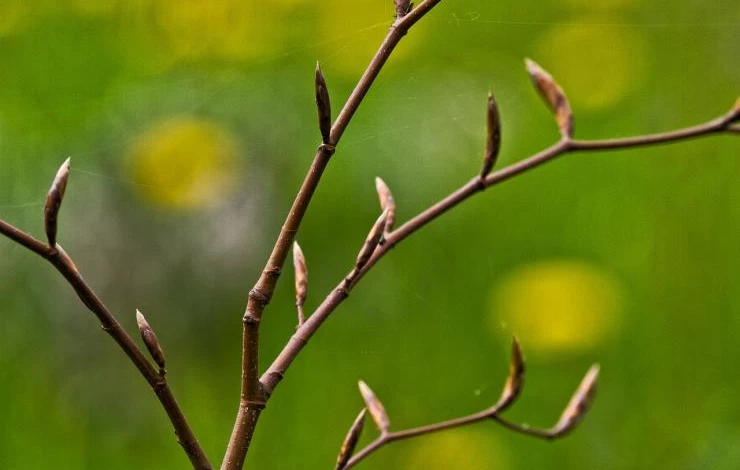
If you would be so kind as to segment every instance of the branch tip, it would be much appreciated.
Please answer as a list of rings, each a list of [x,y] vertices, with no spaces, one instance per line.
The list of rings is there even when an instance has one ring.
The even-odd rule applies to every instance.
[[[49,246],[53,248],[56,246],[57,227],[58,215],[66,189],[68,181],[70,169],[71,158],[67,158],[58,170],[56,174],[46,198],[44,209],[44,224]]]
[[[317,62],[315,72],[315,98],[317,107],[319,127],[322,138],[322,142],[327,145],[330,145],[331,121],[331,110],[330,99],[325,79],[320,68],[319,62]]]
[[[515,337],[512,340],[512,350],[509,369],[509,374],[506,381],[502,394],[494,408],[497,413],[505,410],[511,406],[518,397],[523,388],[525,376],[525,364],[519,343]]]
[[[136,313],[136,318],[138,327],[143,341],[144,341],[145,345],[151,356],[160,369],[160,374],[163,375],[165,370],[165,357],[159,341],[155,333],[142,313],[137,308]]]
[[[525,63],[528,72],[532,81],[539,93],[546,102],[554,114],[562,137],[567,138],[573,137],[574,129],[574,120],[570,105],[563,90],[557,83],[549,73],[533,60],[526,58]]]
[[[598,383],[598,378],[600,369],[599,365],[593,365],[586,374],[562,414],[558,422],[551,430],[553,437],[560,437],[572,431],[582,420],[585,416],[595,396]]]
[[[308,281],[308,272],[305,257],[301,248],[297,241],[294,241],[293,246],[293,260],[295,275],[295,289],[296,305],[298,309],[298,319],[299,325],[303,325],[305,318],[303,311],[303,306],[307,297]]]
[[[500,151],[501,139],[501,122],[498,107],[492,93],[489,90],[487,104],[487,137],[483,165],[480,176],[484,178],[489,174],[494,167]]]
[[[376,177],[375,182],[376,190],[378,194],[381,209],[388,212],[385,220],[384,233],[390,233],[395,222],[396,208],[395,200],[390,189],[383,179]]]
[[[390,420],[384,407],[374,393],[364,381],[360,380],[358,383],[359,389],[369,412],[374,422],[382,434],[388,433],[390,426]]]
[[[740,97],[738,97],[731,111],[731,113],[733,116],[730,121],[731,123],[733,122],[740,121]]]
[[[349,430],[342,444],[336,463],[335,470],[342,470],[354,453],[354,451],[359,440],[364,426],[367,408],[363,408],[358,415]]]

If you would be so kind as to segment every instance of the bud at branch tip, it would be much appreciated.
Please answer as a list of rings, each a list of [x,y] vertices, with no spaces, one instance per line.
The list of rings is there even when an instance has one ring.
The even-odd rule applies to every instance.
[[[164,375],[165,371],[165,357],[158,338],[142,313],[137,308],[136,313],[137,324],[142,338],[151,356],[160,369],[160,375]]]
[[[525,62],[527,70],[533,83],[540,94],[554,113],[561,135],[565,138],[572,138],[574,130],[574,121],[570,105],[565,94],[562,89],[555,81],[551,75],[535,62],[527,58]]]
[[[295,275],[295,290],[296,304],[298,311],[298,319],[299,325],[303,325],[305,318],[303,308],[307,295],[308,283],[308,273],[306,261],[303,253],[298,243],[294,241],[293,248],[293,259]]]
[[[481,178],[485,178],[490,173],[494,166],[499,154],[501,142],[501,125],[500,116],[496,102],[491,92],[489,91],[487,103],[487,135],[483,166],[480,174]]]
[[[357,444],[361,436],[364,425],[367,408],[363,408],[356,418],[349,430],[342,444],[336,463],[335,470],[342,470],[354,453]]]
[[[360,380],[358,383],[359,389],[369,412],[373,420],[380,431],[383,434],[387,433],[390,427],[390,420],[382,404],[371,389],[367,385],[366,383]]]
[[[495,406],[496,412],[500,412],[510,407],[518,397],[523,388],[525,375],[525,365],[520,346],[516,338],[512,339],[512,349],[508,376],[505,384],[504,389],[498,402]]]
[[[555,436],[561,436],[571,431],[581,422],[589,408],[595,396],[597,387],[599,371],[600,369],[598,365],[593,365],[589,370],[585,376],[563,412],[558,422],[555,426],[552,431]]]
[[[67,158],[58,170],[53,181],[45,201],[44,212],[44,226],[48,241],[50,247],[54,248],[56,244],[58,214],[62,203],[68,181],[70,169],[71,158]]]
[[[330,99],[326,83],[318,62],[317,61],[315,72],[315,97],[317,108],[320,133],[321,133],[323,144],[330,144],[331,120],[331,110]]]
[[[376,190],[378,194],[380,205],[382,210],[387,211],[384,228],[384,233],[388,233],[392,231],[393,226],[395,222],[396,206],[394,198],[390,189],[383,179],[376,177],[375,182]]]

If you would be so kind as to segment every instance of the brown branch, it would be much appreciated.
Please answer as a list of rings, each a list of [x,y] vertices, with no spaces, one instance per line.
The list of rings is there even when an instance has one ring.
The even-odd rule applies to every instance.
[[[382,447],[397,441],[435,433],[468,425],[491,419],[501,424],[508,429],[530,436],[551,440],[561,436],[555,435],[550,431],[508,421],[498,416],[496,408],[491,408],[466,416],[415,428],[382,434],[354,455],[340,470],[347,470],[353,467]]]
[[[242,468],[255,426],[268,397],[259,379],[259,329],[263,311],[270,301],[286,258],[314,193],[336,147],[356,111],[394,49],[412,26],[442,0],[424,0],[415,8],[395,20],[385,38],[341,110],[330,130],[329,135],[319,147],[309,170],[292,205],[265,267],[258,281],[250,291],[243,320],[242,370],[240,403],[235,423],[221,468],[223,470],[238,470]],[[322,98],[319,113],[325,115],[328,107]]]
[[[344,465],[336,468],[339,470],[348,470],[382,447],[397,441],[435,433],[491,419],[509,429],[529,436],[552,440],[562,437],[575,429],[585,416],[594,397],[598,379],[599,367],[595,365],[590,368],[555,425],[548,429],[533,428],[528,425],[511,422],[501,417],[500,413],[509,407],[517,397],[522,388],[524,371],[521,353],[516,339],[514,339],[510,370],[502,397],[495,405],[476,413],[424,426],[393,432],[389,431],[389,423],[386,416],[385,421],[386,427],[378,425],[381,435],[349,459],[345,456]],[[363,391],[363,396],[366,402],[370,406],[368,399]],[[510,387],[515,383],[515,389]],[[384,412],[382,405],[378,405]]]
[[[190,427],[165,378],[150,362],[110,311],[85,281],[72,260],[58,244],[53,248],[4,221],[0,220],[0,233],[37,254],[48,261],[63,275],[85,306],[98,318],[104,331],[109,334],[129,358],[153,390],[170,420],[178,440],[191,462],[195,470],[211,470],[212,466]]]
[[[606,150],[638,147],[648,145],[674,142],[716,134],[732,132],[733,127],[732,123],[740,117],[740,109],[733,108],[729,113],[703,124],[669,132],[616,139],[594,140],[574,140],[566,137],[540,152],[488,175],[482,180],[479,174],[464,185],[385,236],[384,243],[378,247],[359,273],[353,277],[351,284],[347,285],[344,281],[340,282],[318,307],[301,328],[297,330],[264,374],[261,379],[267,393],[271,393],[281,380],[289,367],[312,336],[329,316],[348,296],[351,290],[367,272],[395,246],[427,224],[475,194],[550,161],[564,154],[588,150]]]

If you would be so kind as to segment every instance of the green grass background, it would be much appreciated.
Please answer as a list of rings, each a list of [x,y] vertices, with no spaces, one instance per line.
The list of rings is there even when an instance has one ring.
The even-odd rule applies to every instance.
[[[671,146],[569,156],[476,197],[397,247],[338,310],[296,362],[263,415],[246,467],[264,469],[330,469],[347,428],[362,405],[355,382],[364,378],[380,396],[398,430],[476,411],[496,401],[505,377],[511,334],[519,336],[529,365],[525,394],[509,416],[542,427],[552,424],[590,363],[602,364],[601,386],[594,408],[576,433],[552,444],[513,434],[490,423],[391,446],[362,464],[362,469],[735,469],[740,461],[739,350],[740,320],[740,164],[738,139],[719,136]],[[86,277],[132,334],[136,332],[134,311],[141,308],[157,332],[167,355],[171,384],[213,462],[219,463],[238,407],[241,321],[247,293],[258,275],[319,140],[313,101],[313,67],[321,60],[336,112],[381,40],[392,17],[392,1],[272,0],[264,2],[126,0],[0,0],[0,217],[41,237],[43,199],[55,170],[70,155],[73,170],[61,215],[60,240]],[[308,307],[314,307],[346,272],[378,211],[373,179],[380,174],[394,190],[401,222],[457,187],[478,171],[484,142],[486,92],[496,93],[504,125],[500,165],[510,164],[554,142],[557,128],[527,79],[522,58],[530,57],[552,72],[572,99],[579,138],[605,138],[666,130],[702,122],[727,111],[740,92],[740,4],[733,0],[496,1],[444,0],[399,46],[346,133],[298,235],[311,271]],[[138,374],[50,266],[5,239],[0,244],[0,469],[179,469],[189,467],[160,408]],[[264,319],[262,357],[265,367],[294,330],[292,276],[288,270]]]

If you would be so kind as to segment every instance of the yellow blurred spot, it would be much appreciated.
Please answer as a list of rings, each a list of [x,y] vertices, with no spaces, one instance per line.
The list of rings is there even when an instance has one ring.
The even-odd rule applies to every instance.
[[[3,5],[0,9],[0,37],[12,34],[18,31],[25,23],[29,15],[29,9],[24,0],[3,0]]]
[[[604,10],[610,10],[619,9],[640,3],[640,0],[600,0],[596,1],[592,0],[566,0],[565,3],[577,9]]]
[[[326,0],[321,9],[317,34],[321,47],[321,62],[328,65],[327,69],[350,76],[358,76],[367,67],[394,18],[395,12],[392,0],[380,4],[375,0],[357,0],[352,3],[352,11],[363,12],[363,14],[348,14],[348,3],[344,0]],[[426,43],[429,28],[414,28],[413,34],[408,34],[393,52],[391,61],[403,60],[412,55],[421,45]]]
[[[628,92],[639,86],[644,73],[646,45],[644,39],[629,27],[610,23],[611,21],[597,18],[582,18],[573,24],[557,25],[550,29],[537,44],[538,53],[532,58],[539,61],[540,57],[548,70],[562,86],[575,108],[581,108],[599,109],[613,105],[626,96]]]
[[[237,0],[204,1],[200,0],[180,0],[171,2],[148,0],[150,2],[157,33],[168,51],[167,60],[174,62],[179,60],[216,59],[239,60],[252,59],[272,54],[281,47],[281,40],[290,36],[291,32],[284,18],[305,0],[275,0],[256,2]],[[294,20],[290,19],[292,25]]]
[[[493,291],[489,323],[498,335],[501,322],[506,322],[513,333],[519,337],[526,350],[549,352],[579,351],[593,347],[617,332],[621,322],[621,297],[617,283],[608,275],[588,264],[575,261],[552,261],[528,266],[513,273],[503,280]]]
[[[121,0],[68,0],[68,5],[77,11],[84,14],[97,15],[113,13],[121,3]]]
[[[491,469],[504,470],[508,467],[506,451],[499,443],[491,432],[486,433],[463,429],[455,429],[427,436],[414,441],[404,460],[406,464],[398,467],[408,469],[441,470],[453,470],[457,469],[474,470],[487,470]]]
[[[235,153],[232,141],[219,127],[209,121],[187,117],[179,117],[158,124],[138,138],[130,152],[131,168],[135,182],[142,195],[153,204],[175,208],[190,208],[206,206],[220,201],[232,186],[235,163]]]

